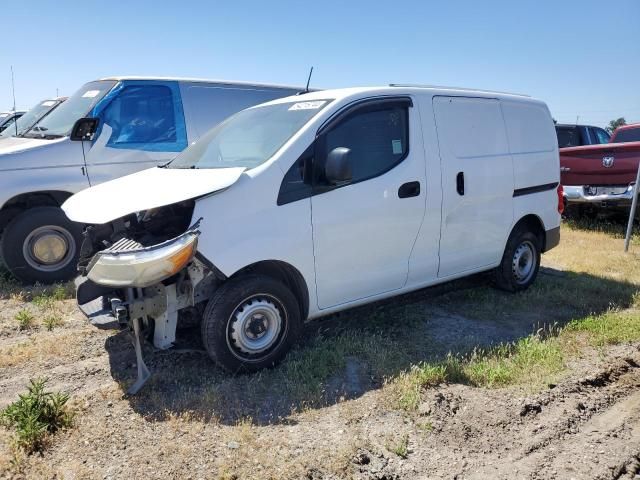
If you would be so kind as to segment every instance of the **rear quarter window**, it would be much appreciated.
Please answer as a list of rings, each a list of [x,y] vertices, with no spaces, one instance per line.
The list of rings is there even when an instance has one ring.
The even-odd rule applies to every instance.
[[[556,127],[557,138],[558,142],[558,147],[563,148],[572,147],[581,145],[581,141],[580,136],[578,129],[570,127]]]

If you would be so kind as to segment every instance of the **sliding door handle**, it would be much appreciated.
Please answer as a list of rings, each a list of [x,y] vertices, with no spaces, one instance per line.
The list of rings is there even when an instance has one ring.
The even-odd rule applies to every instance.
[[[465,188],[464,173],[459,171],[456,177],[456,189],[458,194],[462,196],[463,196],[465,192]]]
[[[398,198],[404,198],[415,197],[420,195],[420,182],[416,181],[412,181],[414,182],[409,182],[405,183],[399,187],[398,192]]]

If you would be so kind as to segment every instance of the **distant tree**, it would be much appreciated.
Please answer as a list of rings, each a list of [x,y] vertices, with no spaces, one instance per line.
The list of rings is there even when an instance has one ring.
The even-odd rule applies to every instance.
[[[627,123],[624,117],[620,117],[620,118],[610,121],[606,129],[609,133],[613,133],[614,130],[619,127],[622,126],[626,125]]]

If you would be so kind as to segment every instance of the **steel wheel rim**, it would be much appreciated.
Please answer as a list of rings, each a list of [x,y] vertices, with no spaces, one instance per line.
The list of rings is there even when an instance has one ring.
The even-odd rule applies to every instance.
[[[528,282],[534,274],[537,260],[537,254],[534,245],[528,240],[526,240],[517,247],[514,253],[512,261],[512,271],[514,278],[518,284],[523,284]]]
[[[35,228],[25,239],[23,243],[23,256],[28,265],[39,271],[47,272],[56,271],[67,266],[71,261],[75,255],[76,249],[75,241],[72,234],[63,227],[52,225]]]
[[[267,294],[255,294],[239,303],[232,313],[227,323],[227,343],[231,352],[238,358],[244,361],[258,361],[263,358],[276,348],[281,342],[287,329],[286,312],[280,301],[276,298]]]

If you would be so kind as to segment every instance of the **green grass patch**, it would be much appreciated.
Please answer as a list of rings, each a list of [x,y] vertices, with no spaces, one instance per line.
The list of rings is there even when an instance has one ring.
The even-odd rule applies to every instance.
[[[548,382],[549,378],[563,370],[564,364],[562,348],[555,338],[542,339],[539,335],[532,335],[521,339],[512,344],[498,346],[487,353],[474,353],[463,368],[464,375],[471,384],[479,386],[494,387],[517,384],[526,384],[535,387]]]
[[[390,382],[397,391],[398,406],[405,410],[415,410],[420,403],[423,389],[445,383],[461,383],[476,386],[492,388],[505,386],[526,384],[534,388],[547,383],[564,369],[564,357],[560,342],[554,337],[544,339],[541,335],[531,335],[511,344],[503,344],[485,351],[476,351],[464,357],[455,357],[450,355],[442,362],[425,362],[411,367],[411,369]]]
[[[401,458],[406,459],[409,453],[408,446],[408,435],[405,434],[395,441],[391,443],[387,443],[386,448],[391,452],[395,454]]]
[[[577,332],[586,333],[593,345],[600,346],[621,343],[631,342],[640,340],[640,311],[631,308],[630,310],[622,311],[613,310],[599,315],[592,315],[582,319],[572,321],[565,330],[565,334]]]
[[[60,326],[64,323],[62,318],[59,314],[55,314],[49,315],[44,318],[43,322],[42,322],[44,326],[48,331],[52,331],[55,328]]]
[[[35,319],[34,315],[28,309],[24,308],[16,313],[15,318],[18,324],[18,327],[21,331],[30,329],[34,327]]]
[[[28,453],[39,451],[44,447],[49,436],[59,430],[71,426],[73,415],[66,405],[69,399],[69,395],[65,393],[45,391],[47,379],[31,380],[26,393],[19,395],[19,399],[4,409],[0,414],[0,422],[6,427],[15,430],[15,442],[18,447]]]
[[[68,284],[60,284],[46,288],[32,298],[32,303],[41,308],[48,308],[52,306],[54,302],[72,298],[73,294]]]

